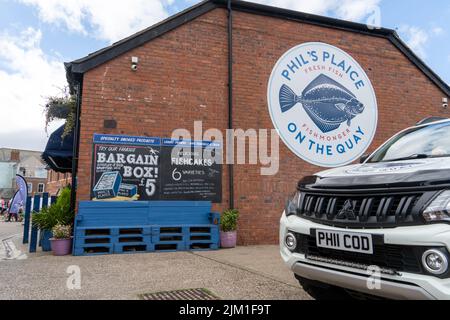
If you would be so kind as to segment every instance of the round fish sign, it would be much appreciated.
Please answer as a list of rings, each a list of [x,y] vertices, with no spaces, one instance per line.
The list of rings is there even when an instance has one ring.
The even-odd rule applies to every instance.
[[[371,143],[376,132],[378,115],[376,96],[370,80],[360,65],[350,55],[338,48],[324,43],[305,43],[292,48],[281,57],[273,69],[268,86],[268,104],[271,117],[275,127],[284,142],[294,153],[307,162],[324,167],[335,167],[348,164],[359,158],[367,149]]]

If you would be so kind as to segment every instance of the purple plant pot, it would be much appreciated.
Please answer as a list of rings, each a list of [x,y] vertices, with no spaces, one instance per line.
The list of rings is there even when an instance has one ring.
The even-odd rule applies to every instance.
[[[221,231],[220,233],[221,247],[224,248],[234,248],[236,247],[237,239],[237,232],[235,231],[229,232],[225,232]]]
[[[68,255],[71,253],[72,247],[72,239],[50,239],[51,243],[51,246],[53,253],[54,256],[63,256]]]

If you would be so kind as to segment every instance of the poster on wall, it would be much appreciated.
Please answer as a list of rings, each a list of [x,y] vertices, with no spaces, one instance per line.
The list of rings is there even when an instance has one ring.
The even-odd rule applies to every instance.
[[[378,112],[375,91],[369,78],[360,64],[346,52],[332,45],[314,42],[301,44],[290,49],[276,63],[269,79],[268,90],[268,102],[269,112],[273,123],[283,141],[298,157],[312,164],[323,167],[336,167],[345,165],[354,161],[366,152],[374,137],[377,126]]]
[[[94,141],[91,198],[96,201],[140,201],[163,200],[202,200],[215,202],[221,202],[222,184],[222,167],[217,159],[221,159],[221,144],[211,142],[179,141],[154,137],[142,137],[94,134]]]
[[[163,139],[161,150],[161,187],[160,191],[162,199],[171,200],[183,199],[186,200],[210,200],[216,203],[221,203],[221,180],[222,174],[221,165],[214,159],[221,159],[221,148],[220,144],[207,142],[179,141],[168,139]]]

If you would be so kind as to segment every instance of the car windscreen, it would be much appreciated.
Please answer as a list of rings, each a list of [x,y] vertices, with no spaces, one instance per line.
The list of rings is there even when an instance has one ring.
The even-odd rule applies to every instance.
[[[390,140],[371,156],[368,163],[393,161],[422,158],[433,158],[450,156],[450,122],[444,122],[430,125],[428,126],[409,129],[397,135]]]

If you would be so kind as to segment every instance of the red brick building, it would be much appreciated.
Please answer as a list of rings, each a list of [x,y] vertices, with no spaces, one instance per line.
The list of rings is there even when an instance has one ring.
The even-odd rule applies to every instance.
[[[61,189],[65,188],[66,186],[71,185],[72,180],[71,179],[71,174],[69,173],[63,173],[57,172],[49,168],[48,172],[46,186],[46,192],[53,196],[54,195],[58,195]]]
[[[369,77],[376,92],[379,117],[376,136],[369,150],[373,150],[395,133],[428,116],[448,116],[450,112],[442,107],[442,100],[450,96],[450,88],[401,41],[395,31],[386,29],[370,29],[364,25],[245,2],[232,1],[232,20],[225,0],[213,0],[200,3],[158,24],[83,58],[66,64],[68,78],[72,88],[79,95],[79,129],[78,160],[75,164],[78,183],[77,200],[89,200],[91,191],[92,143],[94,133],[169,137],[174,129],[181,128],[193,130],[194,121],[203,120],[203,128],[209,128],[272,129],[273,125],[267,109],[267,84],[273,67],[281,55],[298,44],[309,42],[322,42],[338,47],[357,60]],[[278,223],[287,195],[294,190],[298,180],[321,169],[304,162],[280,142],[280,170],[275,176],[260,176],[260,165],[239,165],[223,167],[222,203],[214,205],[220,211],[233,206],[241,211],[238,234],[240,244],[274,244],[278,239]],[[139,59],[137,70],[132,70],[132,56]],[[232,79],[232,91],[227,85]]]

